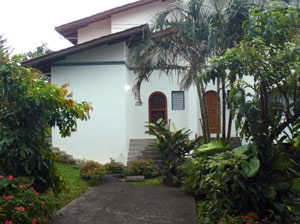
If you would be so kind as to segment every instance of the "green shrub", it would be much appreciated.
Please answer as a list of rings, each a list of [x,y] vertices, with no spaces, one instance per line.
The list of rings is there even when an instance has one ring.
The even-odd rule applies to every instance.
[[[299,170],[299,165],[293,161],[285,154],[280,154],[272,159],[273,167],[262,167],[258,158],[258,150],[253,146],[243,146],[227,152],[219,146],[223,144],[216,142],[212,142],[197,149],[194,155],[201,156],[194,159],[191,163],[187,163],[181,167],[184,176],[183,183],[183,188],[195,195],[207,199],[199,208],[202,223],[213,223],[217,222],[219,217],[236,216],[250,212],[255,212],[258,216],[262,217],[266,216],[281,222],[295,223],[295,215],[299,214],[299,202],[289,200],[288,192],[292,190],[298,186],[297,180],[294,184],[287,169],[293,167]],[[296,170],[292,175],[297,175]],[[212,155],[214,151],[215,155]],[[221,153],[217,152],[224,151]]]
[[[131,175],[144,175],[146,179],[147,178],[155,177],[159,175],[159,168],[158,166],[153,159],[150,159],[146,160],[136,160],[132,162],[129,166],[125,167],[124,171],[124,175],[125,177]]]
[[[4,55],[0,50],[0,99],[1,103],[0,126],[0,173],[8,175],[34,177],[34,187],[39,191],[45,192],[48,188],[53,188],[56,193],[64,189],[64,183],[61,176],[54,164],[55,155],[50,149],[50,145],[44,140],[50,127],[56,126],[60,131],[60,134],[64,137],[69,136],[72,131],[76,131],[76,119],[87,120],[89,117],[89,111],[91,107],[87,102],[77,103],[72,99],[72,94],[68,92],[65,85],[59,88],[55,85],[51,85],[44,79],[42,74],[34,69],[21,67],[19,58],[15,56],[11,59]]]
[[[54,207],[51,202],[47,200],[48,197],[43,194],[39,193],[32,187],[33,180],[26,177],[20,177],[6,176],[0,175],[0,223],[20,223],[24,224],[47,223],[50,216],[54,211]]]
[[[175,132],[171,132],[169,125],[166,124],[163,119],[159,119],[156,123],[151,123],[147,122],[146,128],[148,128],[147,134],[152,135],[156,137],[156,143],[158,147],[160,152],[160,156],[162,161],[161,168],[162,179],[164,184],[173,185],[179,185],[180,183],[179,175],[177,171],[178,166],[179,166],[184,162],[186,154],[190,153],[201,141],[202,137],[195,136],[195,139],[189,141],[190,130],[184,131],[184,129],[177,130],[174,124],[173,127]]]
[[[123,173],[124,167],[125,167],[123,163],[119,162],[114,161],[116,160],[111,159],[110,163],[107,163],[104,165],[107,173],[114,174],[118,174]]]
[[[80,166],[80,173],[81,177],[85,179],[92,185],[97,185],[103,182],[103,177],[104,177],[106,172],[105,167],[101,164],[97,162],[93,161],[88,161],[86,162]]]

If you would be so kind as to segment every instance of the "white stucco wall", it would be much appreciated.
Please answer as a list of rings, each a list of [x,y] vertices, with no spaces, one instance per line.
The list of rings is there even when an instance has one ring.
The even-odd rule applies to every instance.
[[[91,113],[91,119],[87,121],[78,121],[78,130],[71,137],[65,138],[60,137],[57,129],[53,129],[53,145],[60,147],[61,150],[65,150],[76,158],[94,160],[104,163],[109,161],[109,157],[126,163],[128,149],[127,145],[126,116],[126,93],[125,89],[126,79],[126,65],[103,65],[73,66],[70,64],[67,66],[52,66],[52,83],[60,85],[66,83],[70,83],[69,90],[74,93],[74,98],[78,101],[87,101],[92,103],[94,109]],[[59,63],[90,62],[111,60],[118,61],[123,54],[123,43],[114,45],[101,47],[74,55]]]
[[[127,29],[132,27],[148,23],[152,24],[154,16],[159,12],[160,12],[167,8],[168,5],[176,1],[174,0],[170,0],[163,2],[159,1],[149,4],[121,12],[122,13],[113,14],[111,17],[111,27],[112,33],[119,32]]]
[[[111,22],[110,18],[108,19],[103,20],[93,23],[89,24],[89,25],[90,26],[79,29],[78,30],[78,44],[94,39],[99,38],[97,37],[105,36],[111,34]]]
[[[158,1],[142,6],[138,7],[118,13],[114,14],[110,18],[92,23],[88,26],[77,30],[78,38],[78,44],[98,38],[104,36],[108,35],[112,33],[120,32],[133,27],[148,23],[151,24],[155,15],[159,12],[163,11],[167,6],[176,0],[169,0],[164,2]]]

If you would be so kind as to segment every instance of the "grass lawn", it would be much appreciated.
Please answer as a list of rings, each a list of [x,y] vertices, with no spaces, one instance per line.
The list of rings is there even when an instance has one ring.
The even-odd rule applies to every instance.
[[[126,183],[137,186],[153,186],[166,187],[166,185],[162,184],[161,181],[161,177],[154,177],[156,178],[145,179],[144,182],[126,182]],[[124,177],[122,180],[123,181],[125,181]]]
[[[56,207],[57,210],[61,208],[67,204],[87,191],[91,188],[88,184],[87,182],[80,178],[80,171],[74,167],[75,166],[70,164],[64,163],[58,163],[57,161],[56,165],[59,170],[60,170],[66,181],[67,182],[67,186],[68,192],[62,192],[57,195],[55,199]]]

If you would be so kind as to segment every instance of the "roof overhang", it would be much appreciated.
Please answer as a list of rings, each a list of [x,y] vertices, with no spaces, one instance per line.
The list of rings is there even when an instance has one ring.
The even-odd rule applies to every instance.
[[[146,31],[148,26],[149,25],[145,24],[140,26],[135,27],[116,33],[105,36],[86,42],[58,51],[49,54],[36,58],[22,62],[22,66],[28,67],[32,67],[40,70],[45,73],[49,73],[50,71],[51,64],[64,59],[68,56],[77,53],[107,44],[111,44],[118,43],[122,41],[126,41],[135,36],[142,36]]]
[[[121,12],[131,9],[135,8],[152,3],[158,1],[167,1],[165,0],[141,0],[136,2],[135,2],[118,7],[99,13],[91,16],[62,25],[55,28],[55,30],[68,40],[75,45],[77,44],[77,33],[78,29],[86,27],[90,24],[98,21],[106,19],[111,17],[112,14],[120,13]]]

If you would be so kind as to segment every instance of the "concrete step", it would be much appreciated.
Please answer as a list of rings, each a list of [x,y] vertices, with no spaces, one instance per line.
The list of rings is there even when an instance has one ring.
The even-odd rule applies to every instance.
[[[148,142],[144,143],[140,143],[132,142],[134,143],[130,143],[129,146],[130,147],[140,147],[151,146],[149,147],[154,146],[155,146],[155,143],[146,143]]]
[[[160,156],[155,157],[141,156],[137,156],[137,159],[140,160],[146,160],[152,158],[150,159],[156,160],[154,161],[160,160]]]
[[[128,156],[133,156],[131,157],[142,155],[142,153],[140,152],[133,151],[129,151],[128,154]]]
[[[140,143],[138,142],[147,143],[156,142],[156,139],[154,138],[150,138],[152,139],[130,139],[130,142],[135,142]]]
[[[150,145],[155,145],[156,141],[155,139],[130,139],[130,142],[129,147],[144,147]]]
[[[128,154],[128,160],[127,164],[129,164],[135,160],[145,159],[149,159],[153,157],[155,158],[159,158],[159,152],[156,146],[156,139],[130,139],[129,149]]]
[[[130,151],[135,152],[140,152],[146,149],[144,148],[146,147],[140,146],[138,147],[129,147],[129,153]]]
[[[143,156],[151,157],[152,156],[159,157],[160,155],[160,154],[157,150],[156,152],[142,151],[141,154]]]

